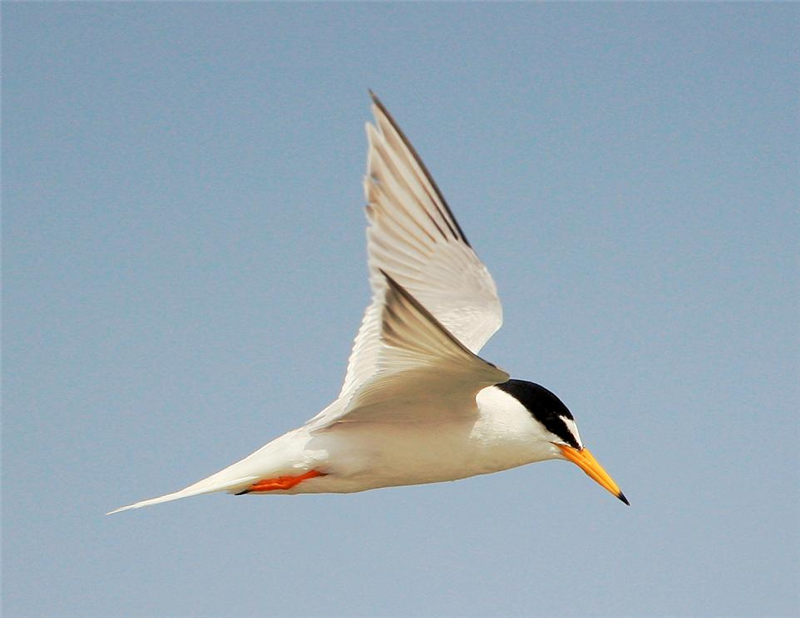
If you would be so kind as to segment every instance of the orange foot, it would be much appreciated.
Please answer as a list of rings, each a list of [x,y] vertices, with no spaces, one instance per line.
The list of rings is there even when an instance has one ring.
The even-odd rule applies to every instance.
[[[283,476],[275,478],[264,479],[255,483],[246,490],[239,493],[238,495],[254,492],[265,492],[277,490],[287,490],[292,488],[302,482],[309,479],[321,476],[325,476],[325,474],[316,470],[311,470],[299,476]]]

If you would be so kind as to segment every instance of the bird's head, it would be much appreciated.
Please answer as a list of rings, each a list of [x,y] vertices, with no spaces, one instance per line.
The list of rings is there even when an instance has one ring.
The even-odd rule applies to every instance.
[[[540,385],[526,381],[513,379],[495,386],[513,397],[529,412],[534,424],[537,439],[550,443],[552,458],[565,459],[577,464],[585,473],[627,505],[628,501],[617,485],[583,444],[575,421],[570,411],[556,395]]]

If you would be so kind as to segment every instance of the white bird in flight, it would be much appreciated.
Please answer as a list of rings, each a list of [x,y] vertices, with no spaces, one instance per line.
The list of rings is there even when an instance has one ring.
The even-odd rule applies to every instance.
[[[450,481],[552,459],[571,460],[594,480],[626,504],[630,503],[582,442],[572,414],[556,395],[538,384],[511,378],[506,372],[476,355],[502,323],[502,310],[493,279],[472,248],[422,160],[378,98],[371,92],[376,125],[366,124],[369,146],[367,171],[364,183],[367,203],[369,279],[373,294],[351,352],[342,390],[335,401],[302,426],[280,436],[242,460],[179,491],[118,508],[113,513],[192,496],[223,491],[234,494],[348,493],[386,487]]]

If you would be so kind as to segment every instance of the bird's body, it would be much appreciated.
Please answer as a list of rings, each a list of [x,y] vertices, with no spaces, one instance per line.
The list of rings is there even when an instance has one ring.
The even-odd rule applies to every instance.
[[[531,382],[510,379],[507,373],[477,356],[478,351],[502,323],[502,310],[491,275],[474,252],[419,156],[380,102],[373,96],[377,127],[367,126],[370,145],[365,187],[367,199],[369,268],[373,297],[355,341],[342,390],[336,400],[306,424],[274,440],[242,460],[178,492],[123,507],[114,512],[196,495],[224,491],[235,494],[349,493],[384,487],[449,481],[495,472],[547,459],[570,459],[612,493],[627,503],[620,490],[583,446],[571,413],[553,393]]]

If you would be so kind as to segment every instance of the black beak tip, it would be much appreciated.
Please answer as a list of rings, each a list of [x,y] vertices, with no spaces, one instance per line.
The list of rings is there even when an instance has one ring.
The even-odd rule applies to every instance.
[[[622,492],[621,491],[617,494],[617,498],[627,505],[630,506],[630,504],[628,500]]]

